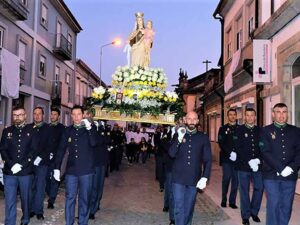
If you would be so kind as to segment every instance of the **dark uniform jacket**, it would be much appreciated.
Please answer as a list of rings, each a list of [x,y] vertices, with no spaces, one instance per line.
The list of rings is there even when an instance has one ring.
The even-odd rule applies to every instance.
[[[251,160],[257,158],[261,161],[258,171],[262,170],[261,169],[262,162],[259,145],[260,135],[260,128],[256,126],[255,126],[251,128],[246,125],[241,125],[236,129],[236,133],[234,137],[236,153],[237,153],[236,167],[234,167],[238,170],[248,172],[252,172],[252,170],[248,163]]]
[[[169,153],[168,153],[172,142],[171,138],[171,134],[166,134],[168,135],[163,135],[162,139],[160,141],[159,150],[160,148],[163,152],[163,159],[164,167],[166,172],[171,172],[172,170],[173,162],[173,158],[170,157]],[[177,139],[177,136],[176,137]]]
[[[229,159],[231,151],[235,151],[235,149],[233,137],[235,135],[236,129],[239,126],[237,125],[225,124],[224,126],[220,127],[218,134],[218,141],[220,148],[220,163],[222,166],[222,163],[234,163],[232,164],[236,163],[234,162]]]
[[[0,144],[0,151],[2,158],[5,162],[3,170],[3,173],[7,175],[13,175],[20,176],[29,175],[33,173],[33,161],[36,156],[37,140],[33,138],[33,131],[32,126],[28,125],[21,126],[18,128],[14,125],[9,127],[8,127],[3,130],[2,136]],[[15,163],[19,163],[23,166],[21,171],[15,174],[12,173],[11,168]]]
[[[296,180],[298,176],[298,171],[300,164],[300,131],[297,127],[287,124],[283,126],[274,123],[263,128],[262,133],[260,145],[263,159],[263,175],[264,179],[281,180]],[[294,172],[289,176],[286,177],[278,176],[277,173],[281,173],[286,166],[288,166],[292,168]]]
[[[63,133],[66,128],[63,124],[59,123],[55,124],[51,124],[50,122],[48,130],[48,140],[46,148],[49,153],[49,160],[50,158],[50,154],[53,154],[53,158],[50,161],[50,163],[54,162],[54,158],[57,152],[58,147]]]
[[[108,148],[110,136],[108,132],[105,131],[104,127],[100,126],[98,129],[97,134],[97,145],[94,150],[95,158],[95,165],[96,167],[100,166],[104,166],[108,164],[109,162],[109,153]]]
[[[43,122],[42,121],[41,125],[35,125],[34,123],[30,124],[32,127],[34,131],[34,135],[35,137],[38,141],[37,154],[42,160],[39,165],[39,166],[48,165],[50,164],[50,149],[48,148],[49,136],[49,126],[47,123]]]
[[[82,127],[76,127],[72,125],[67,127],[64,132],[60,142],[55,160],[55,168],[59,169],[66,150],[68,150],[69,153],[66,168],[66,174],[68,175],[83,176],[81,175],[91,174],[95,172],[94,149],[97,144],[97,136],[96,131],[94,127],[89,131]]]
[[[178,138],[174,139],[170,147],[169,151],[169,155],[174,159],[172,171],[172,182],[175,183],[192,186],[196,186],[197,183],[201,177],[209,178],[212,163],[211,148],[208,136],[199,131],[194,133],[186,133],[183,138],[182,143],[179,143]],[[202,164],[204,169],[202,174]]]

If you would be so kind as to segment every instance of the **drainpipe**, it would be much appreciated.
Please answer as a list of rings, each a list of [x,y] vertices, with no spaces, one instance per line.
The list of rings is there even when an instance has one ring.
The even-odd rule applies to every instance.
[[[224,64],[223,66],[224,58],[224,18],[219,14],[214,14],[213,17],[218,20],[220,21],[221,25],[221,54],[220,59],[218,65],[220,67],[221,75],[221,82],[225,81],[224,80]],[[216,90],[214,90],[214,91],[219,98],[220,96],[221,106],[221,125],[224,125],[224,95],[223,95],[219,92]]]
[[[224,102],[224,96],[216,89],[215,88],[214,93],[216,93],[217,96],[220,97],[221,103],[221,124],[224,125],[224,114],[225,116],[224,109],[225,111],[224,104],[225,100]]]
[[[259,22],[259,0],[255,0],[255,28],[258,28]],[[271,1],[271,5],[272,3],[274,1]]]

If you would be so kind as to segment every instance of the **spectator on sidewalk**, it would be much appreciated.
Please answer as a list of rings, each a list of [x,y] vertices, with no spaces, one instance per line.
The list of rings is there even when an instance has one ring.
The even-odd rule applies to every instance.
[[[227,115],[228,119],[228,123],[221,127],[220,128],[218,134],[218,141],[220,148],[220,164],[222,167],[222,196],[221,207],[227,207],[227,195],[230,183],[231,183],[231,189],[229,197],[229,206],[234,209],[238,208],[236,205],[236,199],[238,188],[238,179],[237,172],[235,169],[235,162],[237,157],[234,146],[234,142],[233,137],[235,134],[238,126],[236,122],[237,114],[235,109],[232,108],[228,110]]]
[[[274,106],[272,111],[273,123],[263,128],[263,130],[260,144],[263,161],[263,176],[267,199],[266,225],[288,225],[291,215],[295,191],[296,183],[298,176],[298,172],[300,164],[300,129],[287,123],[288,119],[288,107],[283,103],[279,103]]]
[[[174,207],[175,225],[190,225],[192,222],[193,213],[196,200],[197,188],[204,189],[210,174],[212,161],[210,142],[207,135],[197,131],[196,126],[199,121],[197,113],[191,110],[185,117],[185,127],[180,127],[177,131],[178,135],[177,139],[173,140],[168,154],[174,159],[172,171],[172,185],[174,200]],[[203,172],[201,164],[203,166]]]
[[[142,137],[141,140],[140,144],[139,149],[141,153],[142,159],[142,163],[145,164],[148,156],[148,147],[149,147],[147,142],[146,141],[145,137]]]
[[[247,108],[245,111],[245,124],[238,127],[236,131],[236,135],[234,137],[237,155],[236,168],[238,172],[239,185],[240,199],[240,203],[242,222],[245,225],[250,225],[249,219],[251,215],[253,221],[260,222],[258,215],[261,205],[263,193],[263,181],[261,171],[261,161],[262,163],[261,155],[259,147],[260,129],[259,127],[255,125],[256,119],[256,111],[252,108]],[[253,193],[251,199],[249,195],[250,187],[251,180],[253,184]]]

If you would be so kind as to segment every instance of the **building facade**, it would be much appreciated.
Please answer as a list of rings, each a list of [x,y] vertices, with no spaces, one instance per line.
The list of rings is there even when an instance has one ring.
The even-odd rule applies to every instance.
[[[90,69],[86,63],[80,59],[78,59],[76,63],[76,69],[75,90],[75,104],[78,105],[84,105],[86,98],[91,96],[91,95],[93,88],[97,87],[101,84],[102,86],[106,87],[106,85],[103,81],[101,82],[100,83],[100,78]]]
[[[54,106],[61,108],[61,121],[66,125],[70,123],[70,110],[73,106],[75,101],[74,91],[75,87],[76,49],[77,35],[82,29],[77,21],[63,1],[64,0],[0,0],[0,45],[1,49],[9,52],[19,57],[20,61],[20,73],[19,98],[13,99],[5,96],[1,96],[0,107],[0,131],[2,131],[3,127],[11,124],[11,110],[14,105],[23,105],[26,109],[28,122],[32,122],[32,111],[34,107],[39,106],[43,107],[45,112],[45,120],[48,121],[51,107]],[[1,69],[1,78],[4,75]]]

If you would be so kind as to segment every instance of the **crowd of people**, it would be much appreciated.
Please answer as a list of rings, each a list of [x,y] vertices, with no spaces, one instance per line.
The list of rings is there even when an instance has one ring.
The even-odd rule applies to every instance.
[[[60,111],[55,108],[51,109],[50,122],[46,124],[43,107],[36,107],[33,111],[33,123],[26,124],[26,113],[24,108],[18,106],[13,109],[12,114],[13,124],[3,130],[0,145],[0,152],[4,165],[5,225],[16,225],[16,197],[20,194],[22,212],[21,225],[29,224],[30,218],[35,216],[39,220],[44,220],[44,198],[48,196],[48,210],[54,209],[56,199],[61,181],[65,180],[65,219],[67,225],[72,225],[75,221],[75,205],[78,198],[78,224],[83,225],[94,219],[97,212],[100,208],[105,179],[110,173],[121,170],[122,159],[126,159],[129,166],[139,163],[146,164],[151,154],[155,154],[155,177],[159,185],[159,191],[164,193],[163,212],[169,212],[169,224],[184,225],[192,224],[193,213],[196,200],[197,189],[202,190],[206,187],[210,174],[212,163],[211,145],[208,136],[200,130],[198,114],[192,110],[174,126],[158,126],[154,133],[148,133],[145,128],[141,129],[136,127],[121,128],[117,123],[112,127],[102,121],[93,121],[92,111],[85,110],[80,106],[73,106],[71,113],[73,124],[67,127],[59,123]],[[234,108],[227,111],[228,123],[219,129],[218,140],[220,148],[220,163],[222,167],[222,184],[221,207],[230,207],[237,210],[236,197],[239,189],[242,224],[250,225],[249,219],[260,223],[259,213],[264,190],[267,195],[267,204],[266,225],[287,225],[291,215],[298,171],[300,164],[300,129],[287,123],[288,110],[285,104],[279,103],[274,106],[272,112],[273,124],[260,128],[256,124],[256,111],[252,108],[245,108],[245,124],[237,125],[237,113]],[[253,182],[253,193],[250,197],[250,186]]]

